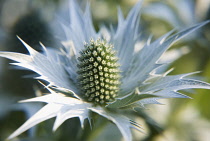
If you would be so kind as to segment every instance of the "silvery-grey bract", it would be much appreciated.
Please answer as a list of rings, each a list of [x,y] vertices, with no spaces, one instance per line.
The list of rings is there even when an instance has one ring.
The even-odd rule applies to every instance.
[[[132,141],[131,127],[140,130],[141,126],[134,121],[130,120],[123,112],[125,110],[131,110],[136,107],[141,107],[147,104],[158,104],[157,99],[168,98],[187,98],[189,97],[176,91],[180,90],[194,88],[199,88],[210,89],[210,84],[185,77],[195,73],[175,75],[168,75],[169,71],[162,73],[158,73],[160,68],[165,66],[172,58],[160,59],[163,53],[168,49],[170,45],[199,28],[208,23],[208,21],[201,23],[174,34],[170,32],[155,41],[149,40],[142,46],[139,29],[139,22],[141,2],[137,3],[128,14],[127,18],[123,18],[121,10],[118,11],[118,25],[116,30],[110,29],[103,27],[98,32],[94,29],[90,12],[90,7],[88,3],[84,12],[83,12],[78,5],[75,0],[70,0],[70,5],[69,10],[70,16],[70,20],[69,24],[61,23],[67,39],[68,40],[62,41],[63,46],[58,49],[52,49],[43,47],[43,53],[37,52],[20,39],[29,52],[29,55],[19,53],[7,52],[0,52],[0,56],[16,61],[13,65],[21,66],[35,72],[40,75],[37,79],[43,80],[49,82],[47,87],[50,92],[50,94],[22,101],[20,102],[43,102],[48,103],[12,134],[10,135],[9,139],[14,138],[35,125],[52,117],[56,117],[53,129],[54,132],[66,119],[77,117],[80,119],[82,128],[85,119],[91,120],[91,116],[90,112],[94,112],[112,121],[119,129],[126,141]]]

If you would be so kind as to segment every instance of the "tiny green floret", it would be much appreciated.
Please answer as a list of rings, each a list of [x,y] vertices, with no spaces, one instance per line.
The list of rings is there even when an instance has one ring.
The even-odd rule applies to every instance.
[[[78,66],[78,72],[77,70],[78,76],[79,86],[85,98],[88,102],[92,102],[97,105],[106,105],[108,101],[109,102],[110,102],[114,101],[116,96],[117,96],[119,90],[120,80],[120,68],[119,70],[120,65],[118,63],[118,59],[112,45],[106,43],[106,42],[99,39],[99,40],[95,41],[91,40],[90,43],[85,45],[85,49],[80,52],[80,57],[78,57],[79,62],[77,66]]]

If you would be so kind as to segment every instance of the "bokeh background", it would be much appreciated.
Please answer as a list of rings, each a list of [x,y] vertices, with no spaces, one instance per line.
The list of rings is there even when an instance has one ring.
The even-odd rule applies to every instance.
[[[135,119],[144,127],[144,133],[133,131],[134,141],[210,141],[210,90],[202,90],[197,90],[183,92],[194,99],[178,99],[160,100],[164,105],[149,105],[144,109],[140,109],[137,113],[139,118]],[[57,42],[57,38],[53,33],[54,21],[65,2],[65,0],[0,0],[0,50],[28,53],[22,44],[17,40],[16,35],[20,36],[27,43],[37,50],[40,50],[39,42],[42,42],[45,46],[58,47],[61,45]],[[9,65],[11,61],[0,58],[0,141],[6,140],[7,137],[21,125],[43,105],[39,103],[21,104],[17,101],[41,95],[45,91],[41,85],[35,80],[28,78],[34,73],[24,70],[19,70]],[[141,12],[141,23],[142,38],[146,39],[152,34],[154,39],[175,28],[178,30],[203,21],[210,19],[210,0],[144,0]],[[121,140],[121,134],[115,126],[103,118],[99,118],[91,130],[87,122],[85,129],[81,129],[79,121],[76,117],[67,121],[53,134],[52,129],[54,119],[42,123],[14,139],[14,141],[95,141],[103,141],[107,140],[114,141]],[[169,74],[176,74],[202,71],[193,77],[210,82],[210,23],[190,36],[183,39],[171,47],[171,49],[184,49],[184,55],[169,66],[175,69]],[[101,24],[109,26],[111,22],[114,28],[117,24],[117,7],[120,6],[125,17],[131,8],[138,0],[89,0],[91,3],[93,17],[95,28],[98,30]],[[83,8],[85,4],[86,0],[78,0]]]

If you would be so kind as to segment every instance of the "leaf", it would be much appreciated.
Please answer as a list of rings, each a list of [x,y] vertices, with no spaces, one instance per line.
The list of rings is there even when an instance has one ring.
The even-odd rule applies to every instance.
[[[159,98],[149,98],[147,99],[143,99],[141,100],[136,102],[135,104],[138,104],[136,105],[138,106],[134,105],[135,106],[138,107],[136,106],[144,107],[145,104],[162,104],[156,100],[161,99]]]
[[[158,19],[160,19],[164,20],[168,22],[170,22],[170,24],[174,25],[174,27],[180,26],[179,17],[178,19],[176,13],[174,13],[173,9],[167,5],[165,4],[167,3],[159,2],[154,3],[156,2],[152,3],[146,7],[145,7],[143,11],[144,13],[144,14],[156,17],[158,17]]]
[[[110,43],[112,43],[117,52],[117,56],[119,57],[119,62],[121,65],[121,69],[123,74],[127,69],[128,64],[130,64],[131,60],[131,59],[130,55],[133,54],[136,41],[139,36],[139,31],[138,33],[139,26],[140,12],[140,8],[142,4],[142,1],[139,1],[131,10],[128,15],[126,19],[124,19],[122,15],[122,12],[119,8],[118,11],[118,20],[119,20],[116,32],[111,35],[111,38]]]
[[[161,66],[161,64],[157,64],[157,63],[159,59],[162,55],[169,47],[169,46],[177,41],[182,38],[196,30],[208,23],[209,23],[209,21],[205,21],[189,28],[183,30],[171,36],[172,32],[167,33],[167,34],[150,44],[151,43],[147,43],[137,54],[136,53],[130,67],[127,71],[128,72],[126,77],[123,78],[122,91],[127,92],[127,93],[134,89],[140,85],[146,80],[150,77],[150,73],[154,70]]]
[[[76,95],[76,94],[71,91],[68,90],[68,89],[57,87],[50,87],[50,89],[51,89],[57,93],[61,93],[67,96],[79,99],[82,99]]]
[[[108,119],[114,123],[119,129],[123,136],[126,141],[132,141],[132,136],[130,128],[131,128],[131,127],[136,129],[140,131],[142,131],[138,128],[142,128],[136,124],[138,123],[136,123],[131,121],[126,117],[122,115],[113,113],[108,111],[106,111],[100,107],[93,107],[89,109],[96,113],[97,113],[102,116]]]
[[[86,103],[75,98],[67,97],[63,96],[65,95],[58,94],[53,91],[50,92],[53,94],[50,94],[43,96],[33,98],[25,100],[19,101],[22,102],[42,102],[49,103],[45,106],[34,115],[28,120],[19,128],[11,135],[10,134],[9,139],[13,138],[17,136],[30,128],[41,122],[56,116],[56,120],[54,124],[53,131],[54,131],[65,121],[70,118],[77,117],[79,117],[81,124],[82,128],[83,126],[84,121],[87,117],[89,120],[89,107],[91,107],[91,104],[87,103]]]
[[[56,116],[59,111],[63,105],[55,104],[54,104],[50,103],[52,104],[48,104],[45,106],[34,115],[28,120],[20,127],[13,133],[7,138],[10,139],[11,139],[19,135],[30,128],[41,122]]]
[[[161,75],[154,76],[154,78],[150,79],[147,81],[146,80],[146,85],[141,86],[139,89],[141,92],[141,93],[152,92],[157,91],[162,89],[167,88],[168,84],[173,82],[174,81],[179,80],[187,76],[192,75],[197,73],[199,72],[194,72],[192,73],[183,74],[175,75],[169,75],[165,76],[165,74]]]
[[[134,93],[126,97],[122,98],[118,98],[115,102],[111,103],[106,106],[108,108],[122,108],[130,105],[140,100],[154,97],[158,97],[157,96],[149,94],[138,94]]]
[[[59,112],[56,117],[56,120],[53,127],[53,131],[55,131],[62,123],[68,119],[75,117],[79,117],[82,128],[84,128],[84,121],[87,117],[88,118],[90,122],[89,114],[89,110],[90,104],[84,103],[82,104],[76,104],[68,106],[66,106],[62,107],[62,108]]]
[[[162,83],[159,81],[156,82],[151,85],[151,87],[147,87],[150,89],[145,89],[144,92],[146,92],[146,90],[150,90],[150,92],[154,95],[158,97],[156,98],[149,98],[140,100],[135,103],[138,104],[141,106],[142,106],[145,104],[159,104],[161,103],[157,102],[158,99],[169,98],[190,98],[190,97],[178,92],[177,91],[185,89],[199,88],[206,89],[210,89],[210,84],[197,80],[181,78],[177,77],[178,76],[186,76],[186,74],[184,74],[182,75],[171,76],[165,77],[167,79],[163,79],[162,82],[163,82],[167,82],[167,81],[164,81],[168,79],[168,82],[168,83]]]
[[[159,91],[154,93],[154,95],[158,96],[162,98],[190,98],[190,97],[181,93],[177,92],[175,91],[177,90],[163,89],[165,90],[161,90]]]
[[[144,86],[139,88],[140,92],[143,93],[150,93],[157,96],[159,98],[154,98],[144,99],[137,102],[137,103],[141,105],[148,104],[158,104],[156,100],[164,98],[190,98],[190,97],[176,91],[187,89],[197,88],[206,89],[210,89],[210,84],[202,81],[191,79],[184,78],[187,76],[197,73],[198,72],[193,72],[195,73],[190,73],[177,75],[161,76],[154,77],[154,78],[149,80],[147,84],[147,85]]]
[[[52,92],[54,93],[50,92],[53,94],[49,94],[42,96],[33,98],[20,101],[21,103],[24,102],[39,102],[52,103],[61,104],[65,105],[63,104],[69,105],[80,104],[84,103],[84,102],[75,98],[67,97],[65,95],[59,94]]]
[[[177,27],[181,27],[186,26],[186,24],[194,23],[196,21],[195,18],[194,10],[195,4],[193,1],[184,0],[183,2],[182,0],[180,1],[168,2],[160,1],[149,4],[148,6],[144,8],[144,14],[151,16],[153,16],[157,18],[165,21],[170,23],[172,26]],[[185,11],[186,12],[181,12],[181,11]]]
[[[169,84],[168,85],[166,89],[173,90],[181,90],[186,89],[199,88],[206,89],[210,89],[210,84],[202,81],[190,79],[180,79],[182,80],[177,80],[172,82]]]
[[[59,18],[58,21],[61,21],[61,26],[66,37],[59,40],[66,41],[72,41],[75,47],[75,54],[78,58],[79,53],[83,48],[84,50],[84,42],[89,42],[91,38],[95,40],[99,38],[99,36],[96,32],[92,22],[92,18],[90,10],[90,5],[91,4],[87,3],[85,11],[83,12],[77,1],[73,0],[69,1],[63,6],[59,15],[59,17],[63,17],[61,18]],[[61,29],[59,28],[55,28],[55,35],[57,32],[59,33]],[[64,44],[64,47],[68,49],[69,46],[65,46]]]
[[[20,40],[24,45],[27,49],[29,51],[30,55],[20,54],[21,53],[4,52],[0,52],[0,56],[3,57],[19,62],[17,63],[13,63],[13,65],[22,66],[20,67],[26,68],[35,72],[39,74],[41,76],[36,78],[38,79],[41,79],[46,81],[50,83],[50,85],[53,85],[58,87],[62,87],[67,89],[75,93],[78,91],[74,83],[71,81],[70,76],[67,75],[66,71],[60,62],[55,62],[54,60],[50,59],[46,56],[38,52],[32,48],[27,44],[19,38]]]

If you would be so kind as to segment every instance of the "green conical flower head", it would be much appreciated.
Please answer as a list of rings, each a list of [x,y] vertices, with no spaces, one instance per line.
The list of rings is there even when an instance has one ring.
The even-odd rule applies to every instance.
[[[104,41],[100,40],[95,41],[91,40],[90,43],[85,45],[85,49],[80,52],[80,57],[77,59],[79,60],[78,67],[78,71],[76,72],[80,75],[78,75],[79,85],[87,101],[95,103],[97,105],[106,105],[108,101],[109,102],[114,101],[115,97],[116,97],[119,90],[120,80],[120,71],[118,62],[118,58],[116,57],[116,53],[113,49],[112,45],[108,44]]]

